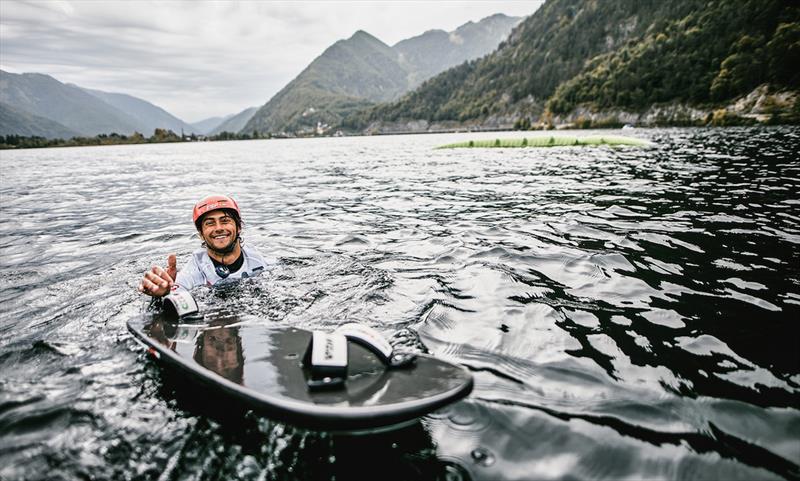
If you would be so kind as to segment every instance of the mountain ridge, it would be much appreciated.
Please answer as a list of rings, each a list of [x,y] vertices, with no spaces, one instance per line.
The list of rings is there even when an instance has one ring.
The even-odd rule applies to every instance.
[[[235,133],[241,131],[258,109],[258,107],[250,107],[238,113],[227,116],[226,118],[212,129],[205,133],[208,135],[216,135],[225,132]]]
[[[203,119],[199,121],[194,122],[193,121],[191,125],[196,129],[196,133],[204,135],[207,134],[216,128],[235,114],[229,114],[224,116],[215,116]]]
[[[449,33],[442,30],[430,30],[420,35],[403,40],[391,47],[362,29],[358,30],[349,38],[337,41],[326,49],[298,75],[258,110],[240,132],[248,134],[253,131],[263,134],[319,133],[334,125],[343,125],[346,118],[377,103],[396,99],[427,78],[451,65],[492,50],[521,19],[500,14],[496,14],[477,22],[470,22]],[[449,41],[453,35],[464,38],[463,43]],[[415,53],[420,50],[425,51],[421,56]],[[433,59],[427,62],[426,55]]]
[[[13,74],[0,70],[0,101],[20,111],[55,121],[83,135],[92,136],[104,133],[126,133],[135,131],[135,120],[112,106],[77,87],[62,83],[48,75],[36,73]]]
[[[170,130],[179,134],[196,132],[198,129],[148,101],[127,94],[107,92],[62,82],[49,75],[38,73],[27,73],[17,74],[0,70],[0,102],[13,109],[17,115],[6,112],[0,124],[0,131],[14,132],[13,118],[22,123],[19,128],[32,129],[44,138],[59,138],[70,132],[78,136],[92,136],[115,133],[129,136],[134,133],[151,134],[157,129]],[[44,122],[40,119],[45,119],[53,123]],[[47,124],[53,129],[48,131]]]
[[[160,107],[145,100],[123,93],[108,92],[76,86],[123,112],[135,120],[137,132],[150,134],[157,128],[167,129],[177,133],[184,132],[188,134],[197,130],[194,126],[176,117]]]

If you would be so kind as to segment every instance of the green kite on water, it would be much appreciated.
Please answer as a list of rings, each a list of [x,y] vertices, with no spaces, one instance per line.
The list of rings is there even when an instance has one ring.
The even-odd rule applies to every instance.
[[[537,136],[529,138],[498,139],[474,140],[449,144],[437,147],[437,149],[456,148],[487,148],[498,147],[502,148],[521,147],[543,147],[566,146],[607,145],[648,146],[654,145],[646,140],[636,138],[620,136],[589,136],[585,137],[567,136]]]

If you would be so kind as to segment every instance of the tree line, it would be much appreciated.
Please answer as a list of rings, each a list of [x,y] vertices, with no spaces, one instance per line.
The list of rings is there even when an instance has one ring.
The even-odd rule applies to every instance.
[[[101,134],[91,137],[73,137],[69,139],[53,138],[49,139],[41,136],[24,136],[12,134],[6,135],[0,135],[0,149],[36,148],[57,147],[82,146],[116,145],[133,144],[205,141],[245,140],[266,138],[270,136],[263,136],[255,131],[250,135],[243,133],[223,132],[209,136],[199,136],[193,133],[188,135],[180,135],[168,129],[157,128],[149,138],[138,132],[128,135],[115,133],[107,134]]]

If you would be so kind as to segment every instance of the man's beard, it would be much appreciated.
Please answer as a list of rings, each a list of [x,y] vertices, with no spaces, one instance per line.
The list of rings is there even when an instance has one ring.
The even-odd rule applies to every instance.
[[[236,245],[239,240],[239,235],[238,231],[237,231],[230,243],[226,246],[220,249],[215,247],[211,242],[205,241],[206,246],[214,252],[220,255],[224,255],[229,254],[235,250]]]

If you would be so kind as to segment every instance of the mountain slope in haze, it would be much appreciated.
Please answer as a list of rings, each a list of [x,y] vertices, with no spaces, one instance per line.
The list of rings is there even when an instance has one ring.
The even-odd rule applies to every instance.
[[[411,73],[408,89],[414,88],[427,79],[439,73],[466,61],[479,58],[491,52],[508,36],[510,32],[523,18],[517,17],[510,17],[503,14],[496,14],[476,22],[469,22],[459,27],[454,32],[446,32],[442,30],[432,30],[418,36],[403,40],[394,45],[392,49],[399,53],[401,64],[405,64]]]
[[[194,132],[205,135],[209,133],[228,119],[234,116],[234,114],[230,114],[222,117],[219,116],[207,118],[190,124],[194,127]]]
[[[157,128],[167,129],[179,134],[183,132],[189,134],[198,130],[192,125],[185,122],[159,107],[142,99],[125,94],[117,93],[112,93],[83,88],[83,90],[123,112],[134,120],[136,129],[141,133],[149,135]]]
[[[258,109],[258,107],[252,107],[242,111],[237,114],[231,115],[207,132],[208,135],[215,135],[224,132],[236,133],[242,130]]]
[[[64,138],[64,127],[75,135],[88,136],[114,133],[128,135],[138,132],[147,135],[152,135],[156,128],[170,130],[178,134],[195,132],[197,129],[150,102],[125,94],[104,92],[63,83],[50,76],[36,73],[13,74],[0,70],[0,100],[18,113],[48,119],[62,126],[53,125],[53,131],[47,131],[44,127],[49,124],[36,120],[38,135],[48,138]],[[12,124],[2,123],[0,130],[11,131],[17,128]],[[2,122],[11,122],[11,115],[6,115]]]
[[[377,102],[384,102],[395,99],[429,77],[451,66],[483,55],[493,50],[521,19],[498,14],[475,23],[471,22],[450,33],[435,29],[416,37],[399,42],[394,47],[390,47],[366,32],[358,31],[350,38],[336,42],[318,57],[302,72],[255,113],[240,132],[276,133],[314,130],[318,125],[342,123],[342,119]]]
[[[0,102],[0,136],[15,135],[29,137],[34,137],[57,138],[68,139],[80,135],[79,133],[49,119],[25,112],[20,111],[4,103]]]
[[[344,96],[359,98],[375,102],[387,101],[397,97],[406,87],[406,70],[397,62],[397,53],[377,38],[363,31],[358,31],[348,39],[336,42],[306,68],[298,79],[300,84],[323,87],[327,92]]]
[[[243,132],[273,133],[315,128],[320,123],[338,123],[344,115],[380,100],[388,100],[402,92],[406,81],[406,72],[397,62],[395,52],[381,41],[363,31],[358,31],[349,39],[336,42],[312,62],[296,77],[255,113],[245,126]]]
[[[105,102],[75,86],[66,85],[47,75],[34,73],[14,74],[0,70],[0,102],[6,103],[16,110],[52,120],[85,136],[93,136],[103,133],[113,133],[127,134],[136,131],[136,120]]]
[[[728,100],[750,93],[761,83],[768,83],[776,88],[797,89],[797,70],[800,35],[797,4],[778,0],[744,0],[733,2],[706,0],[665,0],[658,2],[638,2],[627,0],[550,0],[518,26],[499,49],[487,57],[455,67],[429,80],[418,89],[396,102],[377,107],[364,117],[361,123],[395,121],[446,121],[499,126],[513,118],[546,119],[553,114],[572,115],[576,112],[618,108],[644,110],[660,103],[697,105]]]

